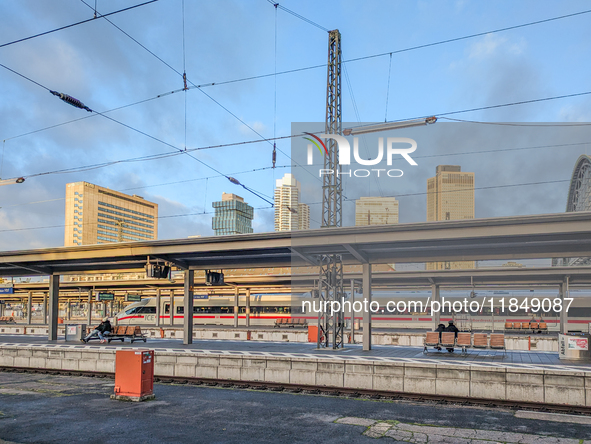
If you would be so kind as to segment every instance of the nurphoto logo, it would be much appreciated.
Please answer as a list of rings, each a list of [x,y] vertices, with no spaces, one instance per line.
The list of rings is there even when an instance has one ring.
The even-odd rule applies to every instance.
[[[371,166],[380,164],[384,158],[384,150],[386,156],[388,166],[392,166],[392,160],[395,155],[401,155],[411,166],[417,166],[417,164],[410,155],[417,149],[417,145],[416,141],[410,138],[398,137],[390,137],[386,138],[386,151],[384,148],[384,138],[378,138],[378,151],[377,156],[373,159],[364,159],[360,157],[358,137],[353,137],[353,158],[357,164],[365,166]],[[351,147],[349,141],[343,136],[335,134],[320,134],[319,136],[309,133],[304,133],[312,137],[303,137],[312,143],[307,145],[307,165],[313,165],[313,158],[314,146],[320,151],[321,155],[328,155],[327,147],[321,138],[336,140],[338,153],[338,163],[341,165],[351,165]],[[361,168],[345,170],[319,169],[319,176],[327,175],[331,175],[355,177],[367,177],[375,173],[379,178],[383,173],[389,177],[402,177],[404,173],[401,169],[372,168],[372,169]],[[409,146],[411,147],[400,147],[400,144]]]

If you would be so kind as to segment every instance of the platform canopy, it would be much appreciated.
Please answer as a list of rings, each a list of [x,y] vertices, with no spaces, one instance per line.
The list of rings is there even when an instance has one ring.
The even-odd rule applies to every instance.
[[[222,269],[316,265],[319,256],[327,254],[341,254],[344,264],[378,263],[397,263],[447,261],[504,260],[517,259],[591,256],[591,211],[542,215],[356,227],[349,227],[198,238],[107,244],[4,252],[0,252],[0,276],[21,276],[75,274],[92,271],[96,272],[135,271],[143,269],[148,259],[171,262],[181,269]]]

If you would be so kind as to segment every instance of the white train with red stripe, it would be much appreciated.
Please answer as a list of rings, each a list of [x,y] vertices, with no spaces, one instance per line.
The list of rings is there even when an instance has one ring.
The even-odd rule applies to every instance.
[[[505,322],[526,322],[543,320],[552,329],[558,329],[559,314],[553,310],[546,310],[559,297],[558,291],[537,289],[508,291],[477,290],[475,299],[470,297],[470,291],[441,291],[441,297],[451,302],[464,301],[480,303],[482,308],[479,312],[458,313],[445,310],[440,315],[441,322],[445,322],[453,318],[459,326],[466,330],[491,329],[493,320],[496,328],[502,329]],[[431,329],[432,323],[431,311],[427,309],[420,311],[410,306],[405,310],[389,311],[385,308],[389,302],[422,302],[426,305],[430,300],[431,293],[427,291],[375,291],[372,298],[380,304],[381,309],[372,315],[372,322],[375,327]],[[250,326],[273,326],[278,318],[303,318],[313,325],[317,319],[317,313],[302,309],[302,302],[307,301],[320,301],[310,297],[310,293],[300,294],[280,293],[276,294],[251,294],[250,311]],[[234,322],[234,295],[219,296],[195,295],[193,319],[195,324],[232,326]],[[143,299],[128,306],[115,317],[119,325],[155,325],[157,312],[155,297]],[[591,290],[573,290],[569,293],[573,299],[568,312],[570,330],[588,331],[591,320]],[[182,325],[184,317],[183,297],[175,297],[171,312],[170,297],[162,296],[159,313],[160,325]],[[242,294],[239,299],[239,309],[238,316],[240,325],[244,325],[246,316],[246,298]],[[349,326],[351,318],[351,312],[345,309],[345,322]],[[517,300],[517,308],[513,313],[509,310],[511,302]],[[361,323],[363,312],[356,312],[353,318]],[[362,301],[364,296],[357,294],[354,301]],[[531,301],[540,306],[539,310],[535,311]],[[346,301],[350,301],[349,293],[345,295]]]
[[[250,301],[250,325],[274,325],[277,318],[292,318],[292,304],[297,304],[296,300],[299,296],[294,295],[288,294],[251,294]],[[214,325],[233,325],[234,315],[234,296],[218,296],[196,295],[194,301],[194,309],[193,318],[195,324]],[[116,315],[117,323],[121,325],[154,325],[157,313],[156,306],[157,298],[147,298],[127,306],[124,310]],[[170,297],[162,297],[160,304],[160,325],[182,325],[184,317],[183,297],[174,297],[171,315],[171,308]],[[246,297],[242,295],[239,299],[239,311],[238,316],[241,324],[244,324],[246,317]]]

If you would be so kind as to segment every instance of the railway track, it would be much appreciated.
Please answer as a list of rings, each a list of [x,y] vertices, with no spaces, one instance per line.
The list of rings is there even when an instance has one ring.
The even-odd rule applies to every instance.
[[[513,410],[526,410],[544,412],[591,416],[591,407],[525,402],[508,401],[424,394],[417,394],[360,389],[310,386],[293,384],[283,384],[264,382],[249,382],[215,379],[176,377],[155,377],[154,382],[165,384],[183,384],[199,386],[220,387],[241,390],[264,390],[277,392],[296,393],[315,395],[393,401],[402,401],[419,402],[443,405],[477,406],[491,408],[501,408]],[[34,373],[69,376],[79,376],[114,379],[114,373],[100,372],[72,371],[49,369],[37,369],[13,367],[0,367],[0,372],[23,373]]]

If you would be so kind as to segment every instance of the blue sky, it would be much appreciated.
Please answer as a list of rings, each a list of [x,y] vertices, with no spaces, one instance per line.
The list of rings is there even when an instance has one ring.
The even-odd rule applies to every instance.
[[[255,140],[260,137],[220,106],[224,107],[265,137],[290,135],[292,123],[324,121],[327,70],[323,67],[276,76],[246,81],[205,87],[154,98],[183,87],[182,77],[102,18],[82,25],[0,48],[0,63],[53,90],[70,94],[100,112],[148,99],[153,100],[111,112],[108,116],[183,150],[185,146],[193,148]],[[361,122],[404,119],[532,99],[590,91],[591,13],[575,17],[395,54],[383,56],[345,64]],[[108,17],[111,21],[180,73],[185,65],[188,78],[195,84],[217,83],[258,75],[278,72],[326,64],[327,33],[275,7],[265,0],[200,2],[184,0],[185,49],[183,58],[183,17],[181,0],[161,0],[155,3]],[[125,163],[83,172],[28,177],[23,185],[0,186],[0,250],[57,246],[63,245],[65,183],[83,180],[151,199],[160,205],[160,239],[211,234],[211,202],[220,199],[222,191],[240,194],[255,208],[270,206],[185,154],[155,161]],[[329,29],[337,28],[342,32],[344,60],[399,50],[591,9],[588,2],[504,1],[397,1],[288,1],[279,3]],[[27,135],[23,134],[91,115],[62,102],[44,89],[0,67],[0,138],[2,154],[1,178],[25,176],[79,166],[170,152],[175,149],[99,116]],[[576,158],[588,148],[583,146],[573,149],[551,149],[535,154],[536,168],[529,168],[531,153],[514,154],[524,163],[517,171],[508,169],[509,161],[501,156],[440,157],[436,163],[459,163],[489,184],[515,183],[558,178],[568,179]],[[92,17],[94,12],[80,0],[0,1],[0,45],[12,41]],[[271,145],[260,143],[194,151],[195,158],[271,197],[275,181],[290,168],[271,169]],[[465,120],[513,122],[590,122],[591,96],[580,97],[453,115]],[[477,202],[477,217],[564,211],[568,183],[527,195],[531,205],[516,204],[506,195],[495,195],[495,210]],[[435,160],[405,185],[405,190],[424,192],[426,179],[434,173]],[[273,209],[258,209],[254,223],[255,232],[272,231]],[[424,221],[422,201],[412,200],[405,215],[401,199],[401,221]],[[343,77],[343,120],[356,122],[348,84]],[[106,13],[141,2],[97,0],[98,12]],[[457,152],[457,143],[451,140],[432,148],[430,154]],[[289,155],[291,148],[290,140],[280,140],[277,148]],[[290,159],[280,151],[277,166],[290,166]],[[471,140],[468,128],[456,137]],[[472,150],[479,150],[479,139],[475,136]],[[274,50],[277,24],[277,57]]]

